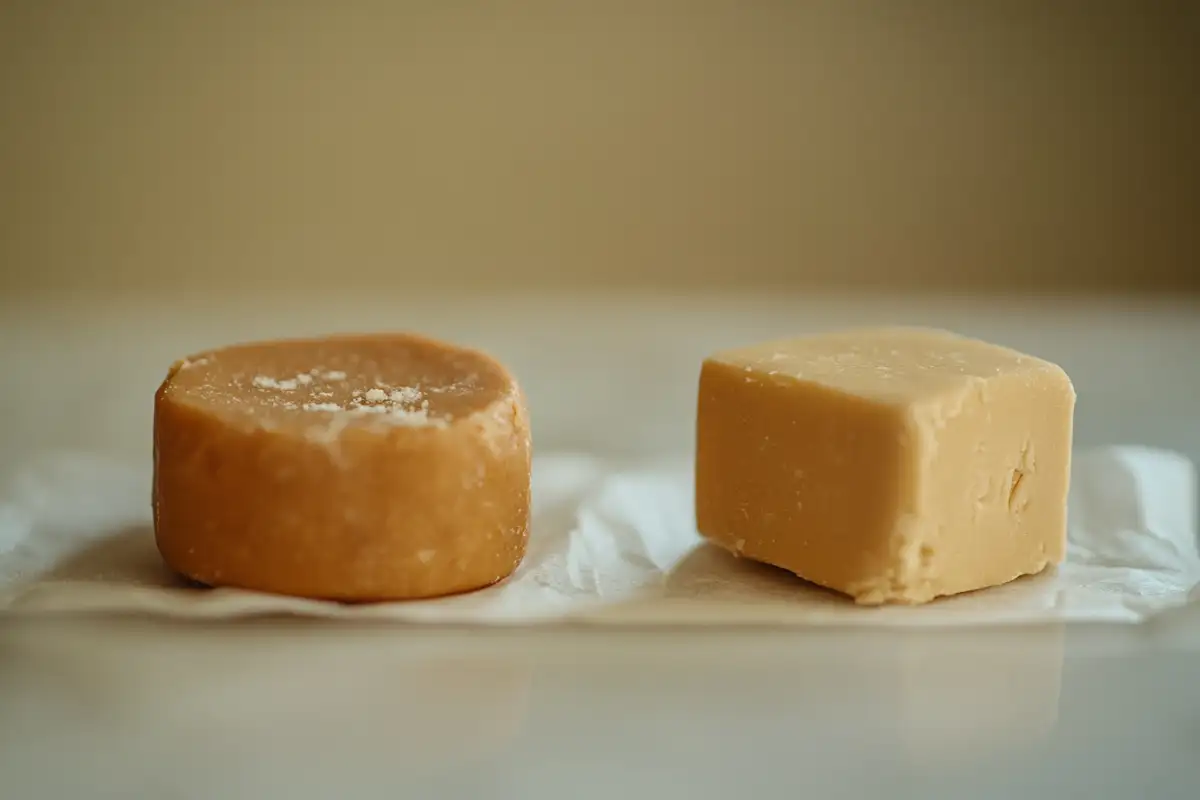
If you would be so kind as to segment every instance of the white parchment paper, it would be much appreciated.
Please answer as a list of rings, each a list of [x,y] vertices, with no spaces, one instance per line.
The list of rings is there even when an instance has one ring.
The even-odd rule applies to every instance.
[[[1056,571],[920,607],[862,608],[778,570],[742,560],[701,542],[693,527],[691,461],[620,464],[583,456],[549,455],[536,459],[534,478],[535,515],[528,556],[511,580],[476,593],[429,601],[359,606],[291,599],[237,590],[193,588],[181,582],[161,565],[150,529],[148,473],[91,455],[59,454],[14,469],[0,494],[0,610],[23,613],[68,612],[143,612],[182,617],[234,617],[272,613],[486,625],[574,621],[601,624],[717,624],[945,626],[1080,620],[1138,623],[1157,612],[1200,599],[1200,567],[1196,531],[1196,476],[1192,463],[1178,454],[1141,448],[1110,448],[1076,453],[1070,502],[1070,545],[1067,563]]]

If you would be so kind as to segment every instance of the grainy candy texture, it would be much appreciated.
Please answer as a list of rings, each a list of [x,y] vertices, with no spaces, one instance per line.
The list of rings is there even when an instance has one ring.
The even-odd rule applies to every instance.
[[[199,354],[174,364],[155,397],[153,506],[157,546],[168,566],[197,582],[304,597],[350,601],[392,600],[434,596],[480,588],[509,576],[524,556],[529,527],[531,446],[525,402],[516,381],[500,364],[483,354],[415,336],[396,334],[253,343]]]
[[[783,568],[809,581],[849,595],[860,604],[921,603],[940,597],[1002,584],[1063,561],[1075,394],[1068,376],[1056,365],[1006,348],[938,330],[893,328],[849,331],[762,344],[715,354],[704,362],[700,379],[696,463],[696,516],[703,536],[739,555]]]

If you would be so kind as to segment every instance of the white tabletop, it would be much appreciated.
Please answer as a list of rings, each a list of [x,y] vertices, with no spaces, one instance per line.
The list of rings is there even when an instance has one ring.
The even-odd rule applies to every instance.
[[[1191,607],[1136,628],[1087,626],[979,631],[510,631],[438,630],[274,620],[218,625],[122,620],[0,620],[0,797],[217,797],[476,797],[521,798],[797,796],[1195,798],[1200,789],[1200,610]],[[345,296],[133,298],[116,294],[106,297],[0,299],[0,446],[14,464],[42,449],[88,449],[140,460],[149,452],[149,399],[168,362],[189,351],[240,338],[381,327],[418,329],[486,347],[511,363],[529,390],[537,448],[634,456],[689,451],[697,360],[711,349],[779,334],[869,322],[935,323],[1001,341],[1063,363],[1079,389],[1078,443],[1136,443],[1172,447],[1200,461],[1200,304],[929,299],[618,297],[471,300]]]

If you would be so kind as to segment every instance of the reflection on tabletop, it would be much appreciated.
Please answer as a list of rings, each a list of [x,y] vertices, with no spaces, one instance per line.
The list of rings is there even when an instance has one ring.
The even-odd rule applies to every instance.
[[[480,781],[530,749],[552,759],[557,751],[588,747],[595,753],[697,747],[696,737],[732,750],[748,746],[828,752],[853,740],[855,751],[887,752],[918,771],[943,769],[1022,755],[1042,745],[1057,723],[1064,656],[1062,625],[1025,631],[1017,648],[1010,634],[981,637],[892,633],[870,638],[831,635],[740,639],[735,635],[692,636],[676,632],[630,633],[600,640],[582,631],[474,633],[277,620],[223,626],[122,622],[14,624],[5,631],[6,655],[0,666],[7,707],[0,719],[0,769],[11,778],[39,774],[38,785],[66,793],[91,781],[137,781],[139,762],[160,761],[183,781],[217,791],[243,784],[247,771],[294,770],[310,789],[355,775],[380,777],[398,769],[414,781],[453,779],[467,769]],[[72,774],[50,768],[65,756],[75,765]],[[235,768],[212,771],[216,761],[234,762]]]

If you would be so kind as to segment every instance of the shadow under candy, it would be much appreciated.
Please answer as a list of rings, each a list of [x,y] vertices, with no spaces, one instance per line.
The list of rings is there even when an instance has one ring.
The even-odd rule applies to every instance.
[[[813,604],[853,606],[852,600],[838,593],[807,581],[784,569],[736,556],[720,546],[703,541],[681,559],[667,575],[663,585],[664,597],[668,599],[701,599],[709,601],[758,603],[783,600]]]
[[[41,577],[44,581],[82,581],[95,583],[172,588],[204,588],[169,569],[163,561],[155,544],[153,529],[149,524],[126,527],[113,534],[93,540],[63,559]]]

